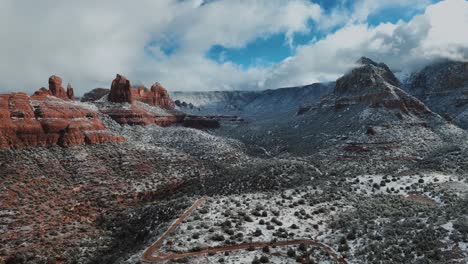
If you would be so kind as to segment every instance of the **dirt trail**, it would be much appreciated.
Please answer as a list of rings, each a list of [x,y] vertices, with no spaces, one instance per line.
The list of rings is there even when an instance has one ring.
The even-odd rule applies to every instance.
[[[158,240],[145,250],[142,259],[143,262],[154,263],[178,259],[203,255],[210,253],[217,253],[229,251],[233,251],[251,248],[259,248],[267,246],[286,246],[303,244],[317,247],[323,250],[333,258],[338,264],[347,264],[347,261],[339,255],[330,247],[322,243],[311,240],[305,239],[283,241],[271,242],[254,242],[228,246],[214,247],[210,247],[191,252],[171,253],[155,255],[162,245],[164,241],[170,233],[174,231],[181,222],[196,208],[206,200],[205,196],[197,200],[190,208],[189,208],[175,221],[171,225],[161,236]]]

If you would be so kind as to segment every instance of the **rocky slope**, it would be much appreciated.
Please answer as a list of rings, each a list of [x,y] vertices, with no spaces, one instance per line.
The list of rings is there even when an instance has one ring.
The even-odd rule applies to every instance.
[[[319,101],[321,96],[325,94],[332,89],[333,84],[312,84],[307,86],[284,88],[254,92],[250,91],[230,91],[208,92],[176,92],[172,93],[173,100],[178,100],[188,106],[180,108],[185,111],[196,114],[219,115],[236,115],[242,118],[255,120],[260,119],[278,118],[278,115],[296,113],[298,108],[302,106],[310,106]]]
[[[432,150],[448,144],[457,144],[465,134],[463,130],[447,122],[437,114],[432,112],[426,105],[400,88],[398,81],[388,67],[365,58],[358,61],[362,65],[338,79],[332,92],[324,96],[321,101],[309,109],[302,111],[301,115],[293,115],[273,121],[269,120],[262,120],[232,129],[221,130],[220,132],[243,140],[251,145],[277,152],[292,152],[306,154],[317,153],[317,147],[323,153],[327,152],[330,159],[357,159],[371,155],[381,160],[390,159],[417,159],[425,155]]]
[[[468,128],[468,63],[449,61],[442,61],[427,66],[418,72],[412,74],[405,82],[404,88],[410,93],[421,100],[434,111],[463,128]]]

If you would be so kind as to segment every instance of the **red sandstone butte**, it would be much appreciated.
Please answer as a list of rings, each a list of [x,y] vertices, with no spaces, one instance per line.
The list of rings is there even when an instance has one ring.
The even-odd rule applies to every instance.
[[[66,93],[68,98],[73,101],[75,100],[74,91],[70,83],[67,86],[67,88]]]
[[[165,109],[175,109],[175,104],[169,96],[167,91],[161,84],[157,82],[151,86],[150,90],[146,89],[146,88],[141,86],[136,89],[132,90],[134,99],[153,106],[158,106]]]
[[[53,75],[49,78],[48,84],[49,82],[49,90],[52,95],[56,97],[60,98],[64,100],[69,100],[69,96],[68,98],[67,93],[65,90],[62,85],[62,80],[59,76]]]
[[[44,89],[39,90],[31,97],[24,93],[20,93],[4,94],[0,95],[0,148],[5,149],[12,149],[30,147],[70,146],[84,144],[93,144],[109,142],[119,142],[124,141],[122,137],[112,135],[105,127],[96,112],[68,101],[63,100],[47,94],[48,90]],[[58,79],[51,78],[53,82]]]
[[[119,74],[117,74],[115,79],[113,80],[111,85],[111,89],[108,95],[108,99],[110,102],[119,103],[133,103],[132,92],[132,88],[130,82],[126,77]]]

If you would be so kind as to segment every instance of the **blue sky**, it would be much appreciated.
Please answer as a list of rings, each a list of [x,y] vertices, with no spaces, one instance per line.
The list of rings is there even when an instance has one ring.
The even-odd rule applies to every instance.
[[[0,72],[8,78],[0,78],[0,92],[26,91],[30,93],[47,84],[48,76],[60,75],[65,83],[71,83],[78,96],[96,87],[109,87],[116,73],[126,76],[130,81],[150,86],[155,82],[161,82],[169,91],[234,90],[248,90],[269,89],[335,80],[351,68],[359,57],[366,56],[389,65],[394,70],[414,70],[438,58],[468,61],[468,0],[458,0],[267,0],[140,0],[136,2],[124,0],[36,1],[0,0],[0,34],[7,37],[0,42],[0,57],[9,63],[0,64]]]
[[[295,54],[296,47],[320,40],[342,27],[346,23],[341,23],[331,28],[324,30],[316,29],[314,21],[311,19],[307,22],[311,32],[306,33],[298,33],[294,34],[294,46],[287,44],[285,32],[270,35],[262,36],[248,43],[243,48],[230,48],[219,45],[212,46],[206,54],[208,58],[219,63],[232,62],[244,69],[251,67],[267,67],[275,64]],[[405,5],[394,5],[371,14],[367,17],[366,22],[369,26],[377,26],[382,23],[396,23],[400,21],[408,22],[416,15],[423,13],[424,9],[415,8]],[[336,9],[340,9],[352,13],[356,2],[351,0],[316,0],[311,2],[319,4],[325,13],[329,13]],[[433,0],[429,3],[434,3],[439,2],[438,0]],[[168,49],[169,53],[173,50]]]

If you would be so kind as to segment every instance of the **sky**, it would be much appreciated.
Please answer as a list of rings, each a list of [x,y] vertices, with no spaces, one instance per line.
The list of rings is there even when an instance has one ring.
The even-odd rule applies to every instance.
[[[170,91],[254,90],[303,85],[318,82],[333,81],[354,66],[355,61],[362,56],[386,63],[395,71],[415,70],[437,59],[445,58],[464,61],[468,61],[468,0],[355,0],[141,0],[137,1],[115,0],[55,1],[0,0],[0,59],[0,93],[24,91],[31,93],[43,86],[47,86],[48,77],[54,74],[61,76],[65,85],[70,82],[78,96],[96,87],[109,87],[117,72],[124,75],[133,83],[149,86],[158,81]]]

